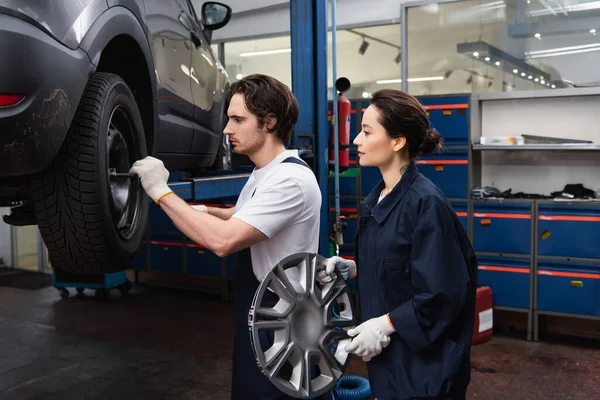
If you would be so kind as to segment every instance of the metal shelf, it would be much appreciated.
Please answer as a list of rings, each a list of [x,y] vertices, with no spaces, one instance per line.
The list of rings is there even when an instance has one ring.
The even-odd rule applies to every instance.
[[[489,145],[473,144],[471,149],[481,151],[489,150],[504,151],[519,151],[517,150],[526,151],[526,150],[533,151],[538,151],[542,150],[549,151],[600,151],[600,144],[534,144],[512,145]]]

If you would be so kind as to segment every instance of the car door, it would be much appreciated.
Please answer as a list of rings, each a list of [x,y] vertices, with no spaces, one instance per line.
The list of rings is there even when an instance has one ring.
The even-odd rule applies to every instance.
[[[160,128],[155,139],[155,151],[159,153],[188,153],[194,136],[192,122],[194,114],[194,102],[191,89],[190,62],[193,45],[189,30],[186,26],[184,7],[187,7],[186,0],[148,0],[145,2],[147,25],[151,37],[158,87],[158,110],[160,122]]]
[[[221,127],[224,102],[224,94],[219,93],[219,76],[221,67],[210,45],[203,32],[203,27],[199,17],[200,9],[195,9],[191,1],[187,0],[191,34],[194,38],[191,54],[191,87],[195,106],[193,118],[194,138],[190,153],[211,155],[215,154],[220,143],[223,127]]]

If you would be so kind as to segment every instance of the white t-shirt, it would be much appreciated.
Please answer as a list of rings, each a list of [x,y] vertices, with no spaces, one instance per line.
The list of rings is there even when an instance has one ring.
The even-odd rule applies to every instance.
[[[233,217],[242,220],[265,234],[269,238],[250,247],[254,273],[258,280],[262,281],[271,268],[284,258],[290,255],[301,252],[318,253],[319,239],[321,194],[314,172],[305,166],[287,162],[280,163],[288,157],[295,157],[299,159],[297,150],[286,150],[264,167],[253,171],[241,192],[235,207]]]

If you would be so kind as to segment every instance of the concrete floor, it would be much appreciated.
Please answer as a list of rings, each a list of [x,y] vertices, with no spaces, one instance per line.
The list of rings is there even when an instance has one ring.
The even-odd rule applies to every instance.
[[[75,296],[61,301],[57,291],[41,279],[36,285],[10,284],[0,278],[0,399],[18,400],[23,399],[146,399],[229,399],[230,359],[233,335],[232,306],[203,294],[137,286],[128,298],[122,298],[116,290],[108,302],[103,303],[86,296]],[[492,340],[473,349],[473,376],[468,399],[600,399],[600,348],[596,347],[527,342],[523,340],[496,336]],[[349,372],[356,375],[365,375],[365,365],[355,359]]]

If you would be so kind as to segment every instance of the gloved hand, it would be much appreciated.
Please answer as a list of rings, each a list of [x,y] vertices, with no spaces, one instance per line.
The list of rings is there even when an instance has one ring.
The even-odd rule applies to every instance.
[[[383,348],[388,346],[390,342],[390,336],[395,330],[389,318],[388,314],[379,317],[370,319],[359,325],[355,328],[348,331],[348,335],[354,338],[350,344],[346,345],[345,349],[348,353],[352,353],[358,355],[366,362],[370,361],[374,357],[382,352]]]
[[[192,208],[198,211],[205,212],[203,213],[208,213],[208,207],[204,205],[200,204],[201,205],[191,205]]]
[[[162,161],[150,156],[148,156],[141,160],[136,161],[130,169],[130,173],[139,176],[143,187],[147,194],[158,204],[161,198],[172,192],[167,183],[169,176],[169,171],[164,166]]]
[[[354,279],[356,275],[357,271],[356,264],[353,260],[349,260],[336,256],[335,256],[328,259],[325,268],[321,268],[317,270],[316,279],[322,284],[330,282],[336,277],[336,272],[341,274],[341,275],[345,280],[349,279]]]

